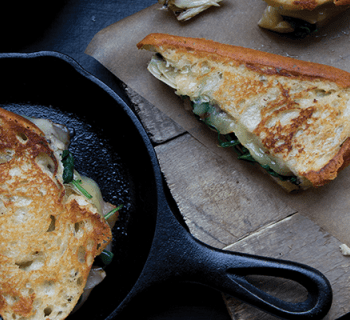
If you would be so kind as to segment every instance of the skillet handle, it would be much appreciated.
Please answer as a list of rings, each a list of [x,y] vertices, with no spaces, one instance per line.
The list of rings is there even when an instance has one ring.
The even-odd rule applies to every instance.
[[[295,262],[240,253],[221,250],[207,245],[192,236],[180,221],[175,218],[169,207],[165,207],[162,214],[158,216],[154,240],[142,273],[131,291],[118,309],[120,310],[134,297],[152,285],[172,281],[186,281],[195,282],[209,286],[280,318],[291,320],[301,320],[322,319],[327,315],[332,303],[332,288],[326,277],[319,271],[309,266]],[[298,303],[287,302],[271,295],[251,284],[247,279],[247,275],[261,275],[278,277],[295,281],[307,290],[308,296],[306,300]]]
[[[214,287],[221,291],[226,293],[276,316],[287,319],[322,319],[328,312],[331,306],[332,300],[332,291],[330,283],[322,273],[311,267],[299,263],[233,252],[228,252],[209,247],[202,243],[198,242],[199,245],[209,250],[205,265],[201,270],[205,273],[207,285]],[[308,296],[305,301],[296,303],[287,302],[266,293],[248,282],[246,278],[247,275],[262,275],[283,278],[292,280],[303,286],[308,291]],[[206,267],[211,273],[216,275],[214,277],[204,271]]]

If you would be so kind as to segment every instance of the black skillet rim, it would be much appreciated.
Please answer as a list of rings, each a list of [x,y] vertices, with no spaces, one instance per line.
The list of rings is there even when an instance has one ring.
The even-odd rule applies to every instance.
[[[131,129],[140,139],[139,143],[145,149],[144,153],[149,163],[148,169],[153,171],[148,174],[154,181],[152,187],[156,196],[154,200],[159,201],[158,194],[162,192],[163,187],[161,175],[154,149],[145,130],[140,122],[129,106],[111,89],[101,81],[87,71],[72,58],[67,55],[53,51],[40,51],[32,53],[6,53],[0,54],[0,62],[7,59],[19,61],[28,60],[28,62],[35,60],[52,59],[53,64],[57,61],[63,62],[67,64],[67,68],[74,68],[70,71],[77,72],[84,80],[81,81],[89,81],[94,86],[100,88],[96,91],[102,90],[104,94],[108,95],[125,115],[125,119],[129,119],[134,127]],[[143,262],[136,277],[133,278],[132,283],[128,283],[128,286],[122,290],[122,294],[120,294],[113,299],[109,297],[109,304],[107,308],[101,308],[100,312],[95,312],[92,317],[91,311],[95,308],[85,306],[75,313],[69,316],[70,319],[85,317],[92,319],[104,319],[120,304],[136,282],[140,274],[149,253],[146,253]],[[96,297],[100,296],[108,287],[105,280],[92,293]],[[157,218],[158,208],[157,202],[152,209],[154,217],[153,226],[155,229],[155,222]],[[152,245],[154,231],[153,229],[149,246],[148,250]],[[107,274],[112,271],[113,265],[107,267]],[[101,297],[100,302],[104,300]],[[118,285],[118,282],[113,285]]]

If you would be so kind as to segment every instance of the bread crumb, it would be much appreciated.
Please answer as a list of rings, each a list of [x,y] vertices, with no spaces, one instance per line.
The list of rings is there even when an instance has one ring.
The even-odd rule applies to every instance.
[[[342,254],[345,256],[349,256],[350,254],[350,248],[345,244],[343,244],[339,246]]]

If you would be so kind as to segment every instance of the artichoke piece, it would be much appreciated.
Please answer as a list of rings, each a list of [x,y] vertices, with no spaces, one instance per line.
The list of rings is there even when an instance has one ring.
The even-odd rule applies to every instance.
[[[162,9],[170,10],[173,11],[176,17],[180,21],[184,21],[190,19],[196,15],[212,6],[219,6],[218,3],[223,0],[158,0],[159,3],[163,5]]]

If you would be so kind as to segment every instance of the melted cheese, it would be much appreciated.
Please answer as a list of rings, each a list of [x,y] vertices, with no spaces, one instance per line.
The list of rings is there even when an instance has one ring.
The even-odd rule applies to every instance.
[[[321,27],[327,23],[330,19],[344,11],[349,7],[347,6],[336,6],[332,3],[330,4],[322,5],[313,10],[286,10],[281,7],[277,7],[267,6],[258,24],[259,26],[264,28],[282,33],[288,33],[294,31],[290,24],[283,20],[283,16],[291,17],[303,20]]]
[[[68,148],[70,141],[70,137],[68,129],[64,126],[58,124],[46,119],[35,118],[25,117],[32,122],[44,133],[47,140],[50,144],[50,146],[54,152],[57,159],[61,159],[62,151]],[[84,197],[80,197],[80,200],[85,201],[93,205],[98,213],[103,217],[115,207],[113,205],[103,200],[102,194],[98,185],[95,181],[88,177],[82,175],[74,170],[74,179],[81,181],[81,186],[92,196],[91,200]],[[72,313],[79,309],[88,298],[93,288],[101,282],[105,278],[106,274],[101,268],[91,267],[84,291],[80,300],[73,310]],[[112,229],[117,219],[117,215],[112,215],[107,221]],[[59,165],[57,175],[62,177],[63,169],[62,161],[58,161]],[[112,251],[112,242],[106,246],[106,250]],[[80,194],[80,191],[74,190],[75,193]],[[68,189],[73,188],[69,183]]]
[[[56,124],[51,121],[46,119],[34,118],[28,118],[27,116],[27,119],[34,123],[44,133],[46,138],[49,142],[51,147],[54,151],[67,149],[69,144],[70,138],[69,133],[66,127],[58,124]]]
[[[74,171],[74,179],[77,180],[81,180],[81,184],[80,185],[93,197],[89,200],[97,209],[100,215],[104,215],[103,208],[103,200],[102,195],[100,189],[98,185],[95,181],[90,178],[80,174],[76,171]],[[78,189],[76,193],[79,193]]]
[[[70,141],[70,137],[68,129],[64,126],[55,123],[47,119],[25,117],[29,120],[35,124],[44,134],[56,156],[57,159],[60,159],[62,151],[68,148]],[[104,201],[99,187],[97,183],[93,180],[74,171],[74,180],[81,180],[81,186],[93,197],[87,200],[95,206],[99,214],[103,216],[115,207],[110,204]],[[61,161],[59,161],[59,169],[57,175],[62,175],[63,170]],[[111,221],[107,220],[111,226],[115,221],[112,222],[113,218]],[[80,194],[79,190],[74,190],[76,194]]]
[[[197,100],[196,101],[193,112],[199,116],[206,115],[206,122],[212,125],[222,134],[226,134],[234,132],[241,144],[249,150],[253,158],[262,165],[267,165],[272,169],[279,174],[289,176],[293,174],[283,161],[272,155],[264,147],[257,136],[250,132],[244,124],[237,121],[213,103],[205,93],[211,91],[204,89],[207,85],[204,85],[201,91],[201,96],[190,97]],[[149,64],[148,69],[156,78],[166,83],[170,83],[170,86],[177,90],[177,83],[187,81],[186,85],[188,89],[192,86],[197,88],[198,84],[194,77],[192,80],[190,73],[183,75],[180,71],[174,68],[167,62],[163,59],[157,56],[154,56]],[[215,80],[208,81],[208,85],[212,90],[212,87],[218,84],[220,78],[214,77]],[[210,108],[205,107],[205,103],[209,103],[211,104]],[[176,94],[182,94],[178,90]]]
[[[247,130],[243,124],[238,123],[235,128],[234,132],[241,144],[245,146],[250,152],[253,158],[262,165],[267,165],[273,170],[280,175],[289,176],[293,175],[289,168],[278,158],[270,154],[268,154],[266,148],[264,148],[262,144],[259,140],[257,136],[251,133]]]
[[[279,14],[278,9],[268,5],[258,23],[259,26],[263,28],[267,29],[281,33],[290,33],[294,31],[294,30],[288,22],[284,21],[283,17]]]

